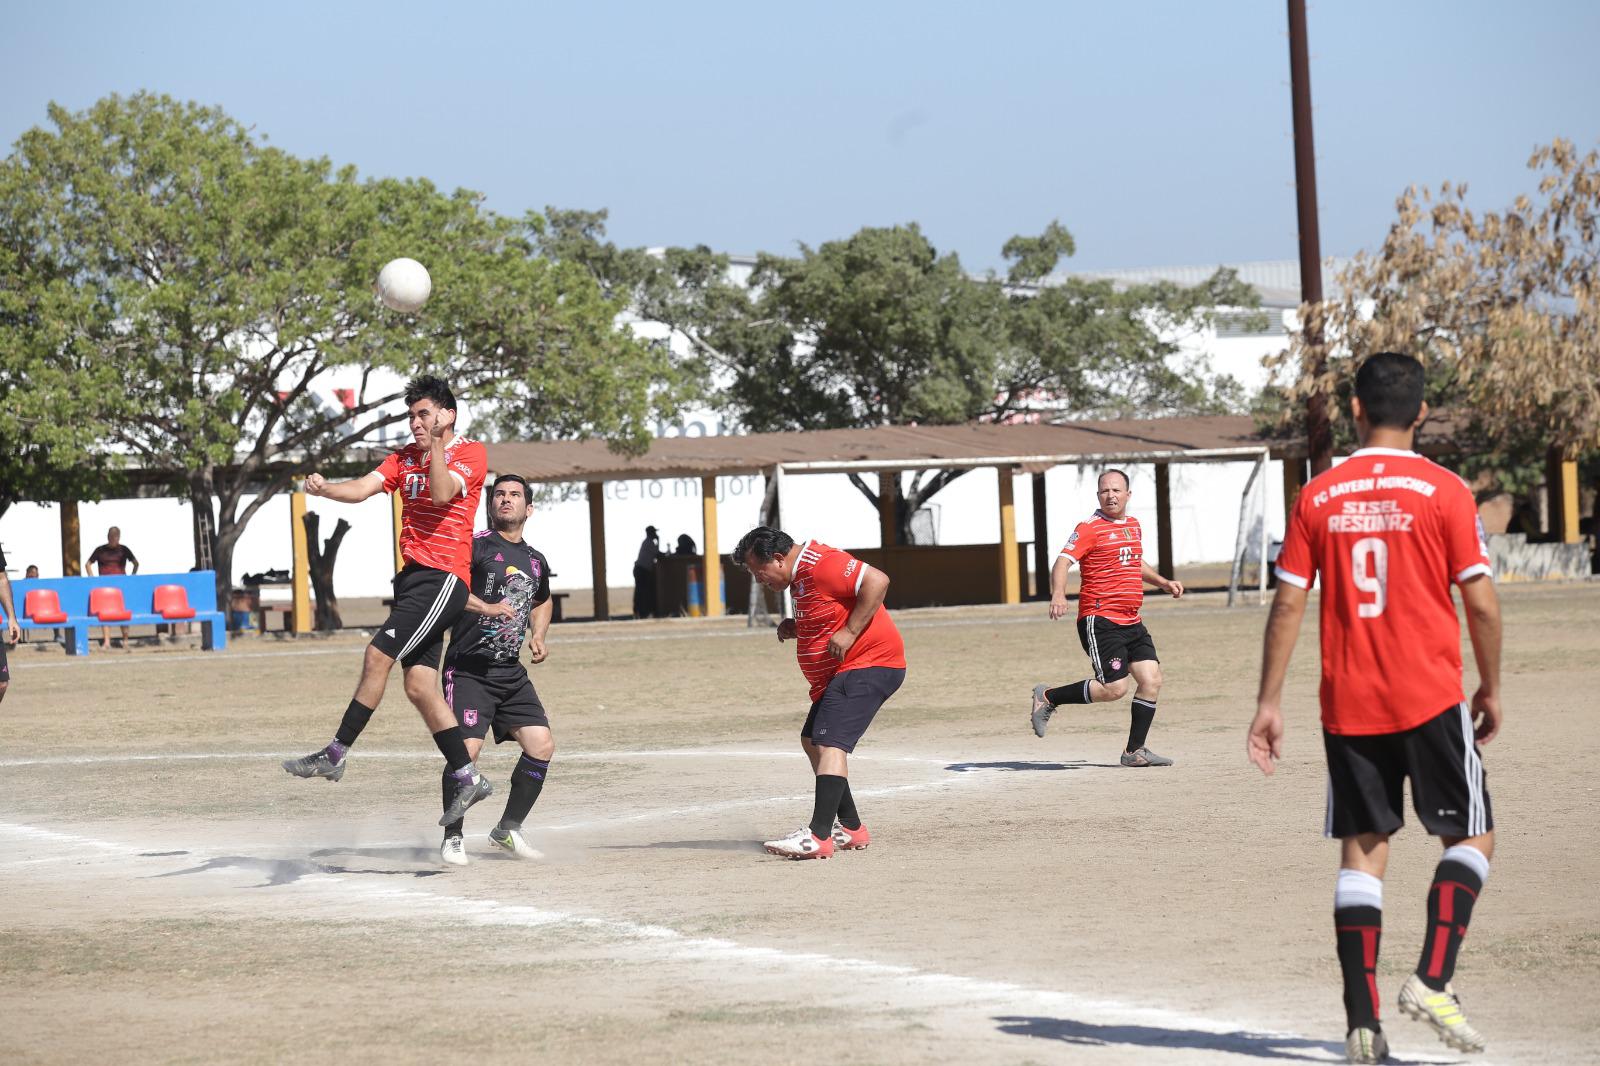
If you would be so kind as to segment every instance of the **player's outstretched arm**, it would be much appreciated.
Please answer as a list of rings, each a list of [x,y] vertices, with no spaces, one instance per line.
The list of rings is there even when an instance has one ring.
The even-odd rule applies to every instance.
[[[385,482],[381,474],[372,472],[355,479],[342,482],[330,482],[319,473],[313,473],[305,479],[304,490],[307,494],[346,503],[359,503],[383,491]]]
[[[1051,598],[1049,608],[1049,616],[1052,621],[1058,620],[1066,615],[1069,609],[1066,597],[1067,578],[1074,561],[1066,555],[1059,555],[1051,570]]]
[[[1479,686],[1472,699],[1476,738],[1479,743],[1487,743],[1499,732],[1503,715],[1500,700],[1500,678],[1502,623],[1498,597],[1489,575],[1480,574],[1459,585],[1466,612],[1467,623],[1479,677]]]
[[[1167,579],[1147,562],[1142,562],[1141,576],[1144,581],[1155,586],[1168,593],[1174,598],[1181,598],[1184,592],[1184,586],[1180,581]]]
[[[475,595],[469,592],[468,599],[464,609],[469,612],[487,617],[511,620],[515,618],[516,614],[515,610],[510,602],[504,600],[493,603],[487,603]]]
[[[1247,758],[1266,774],[1271,775],[1280,756],[1284,729],[1281,708],[1282,691],[1289,661],[1296,643],[1308,596],[1306,590],[1285,582],[1279,584],[1265,629],[1257,711],[1247,733]]]

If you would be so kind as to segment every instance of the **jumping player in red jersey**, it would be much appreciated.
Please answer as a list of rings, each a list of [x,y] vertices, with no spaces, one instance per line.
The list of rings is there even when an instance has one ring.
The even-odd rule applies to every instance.
[[[1100,509],[1074,529],[1052,569],[1050,615],[1052,622],[1067,614],[1066,581],[1072,565],[1080,565],[1082,577],[1077,625],[1080,641],[1091,662],[1094,677],[1053,688],[1042,682],[1033,689],[1030,719],[1035,734],[1040,738],[1058,705],[1119,701],[1134,684],[1129,737],[1120,761],[1126,767],[1169,766],[1173,761],[1149,750],[1146,743],[1163,677],[1153,641],[1140,618],[1146,581],[1179,598],[1184,594],[1182,582],[1167,579],[1143,560],[1142,535],[1138,520],[1125,514],[1131,488],[1125,471],[1110,468],[1101,474],[1096,485]]]
[[[1461,478],[1411,451],[1416,430],[1426,416],[1422,364],[1402,354],[1380,353],[1369,357],[1357,371],[1352,411],[1362,448],[1300,490],[1277,565],[1278,587],[1266,628],[1258,707],[1247,736],[1247,757],[1269,776],[1282,751],[1282,686],[1313,581],[1321,580],[1321,713],[1329,781],[1324,834],[1342,841],[1334,908],[1337,953],[1343,976],[1349,1062],[1382,1062],[1389,1051],[1380,1024],[1375,972],[1382,929],[1382,893],[1390,838],[1404,823],[1402,782],[1409,777],[1417,820],[1445,845],[1427,900],[1428,923],[1420,960],[1398,995],[1401,1012],[1429,1023],[1444,1043],[1463,1052],[1483,1051],[1486,1041],[1468,1024],[1450,983],[1473,907],[1487,879],[1495,834],[1479,747],[1500,729],[1500,612],[1487,551],[1472,494]],[[1464,700],[1459,625],[1449,587],[1460,588],[1480,682],[1469,706]]]
[[[444,634],[460,617],[469,597],[473,524],[485,475],[486,453],[481,443],[455,434],[456,399],[446,382],[426,375],[409,383],[405,395],[414,442],[387,457],[377,470],[352,481],[331,483],[315,472],[305,480],[307,493],[353,504],[382,492],[400,492],[402,505],[400,548],[405,565],[395,577],[393,609],[367,647],[361,678],[332,743],[315,753],[283,762],[284,769],[295,776],[339,781],[345,771],[347,754],[379,705],[394,661],[402,662],[405,692],[417,708],[444,758],[456,791],[439,824],[445,827],[458,820],[468,807],[491,794],[492,785],[476,771],[451,708],[441,694],[438,669]],[[510,603],[493,604],[491,613],[511,615]]]
[[[759,526],[742,537],[732,558],[747,568],[756,582],[773,590],[793,589],[795,617],[784,619],[777,628],[778,640],[797,639],[797,660],[810,688],[811,707],[799,736],[815,775],[815,798],[812,822],[784,838],[764,843],[767,852],[791,859],[827,859],[837,850],[860,850],[871,842],[849,789],[847,759],[880,708],[902,685],[907,670],[902,639],[883,603],[890,582],[887,576],[845,552],[813,541],[797,544],[786,532]]]

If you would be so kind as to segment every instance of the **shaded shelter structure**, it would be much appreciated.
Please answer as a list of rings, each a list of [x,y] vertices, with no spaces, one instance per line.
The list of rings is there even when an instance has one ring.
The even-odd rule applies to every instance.
[[[987,557],[989,565],[974,568],[992,595],[967,589],[968,598],[943,602],[1021,602],[1025,563],[1019,548],[1011,474],[1032,474],[1035,569],[1041,593],[1047,594],[1050,555],[1044,527],[1047,505],[1044,473],[1056,465],[1129,463],[1154,464],[1156,476],[1156,566],[1164,575],[1173,573],[1169,479],[1170,463],[1295,459],[1296,442],[1265,439],[1250,416],[1207,416],[1027,424],[975,423],[951,426],[906,426],[656,439],[645,454],[631,457],[611,451],[601,440],[487,444],[490,470],[518,473],[532,482],[587,484],[596,618],[607,618],[604,482],[619,480],[697,478],[702,483],[704,588],[716,590],[720,577],[715,482],[718,476],[759,474],[776,481],[780,516],[784,477],[829,473],[878,474],[882,549],[860,553],[868,561],[893,569],[897,593],[906,604],[932,601],[921,598],[918,560],[942,551]],[[938,548],[896,545],[893,478],[898,472],[923,469],[973,469],[991,466],[999,471],[998,505],[1000,544]],[[715,592],[707,596],[707,615],[722,613]],[[949,559],[937,565],[948,588]]]

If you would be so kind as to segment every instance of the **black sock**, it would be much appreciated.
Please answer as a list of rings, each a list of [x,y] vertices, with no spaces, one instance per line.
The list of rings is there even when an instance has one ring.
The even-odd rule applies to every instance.
[[[375,709],[364,705],[357,700],[352,698],[342,718],[335,740],[347,748],[354,744],[366,727],[374,713]]]
[[[549,761],[536,759],[523,752],[512,773],[510,792],[499,827],[505,830],[520,829],[540,794],[549,773]]]
[[[1131,724],[1126,751],[1133,752],[1145,746],[1149,730],[1156,712],[1156,700],[1136,697],[1131,702]]]
[[[1087,704],[1091,702],[1090,693],[1090,680],[1081,681],[1046,690],[1045,696],[1052,706],[1067,704]]]
[[[810,824],[813,835],[820,839],[831,838],[833,822],[840,809],[841,798],[848,783],[845,777],[836,775],[818,774],[815,780],[815,800],[813,817]]]
[[[1382,910],[1374,905],[1336,907],[1334,914],[1337,954],[1343,978],[1344,1001],[1347,1017],[1347,1029],[1379,1027],[1379,1000],[1375,974],[1382,932]]]
[[[454,777],[447,770],[441,777],[442,798],[443,802],[442,810],[447,810],[454,798],[458,785]],[[445,838],[454,837],[460,837],[464,835],[464,817],[445,827],[444,834]]]
[[[470,765],[471,759],[466,750],[464,742],[464,735],[459,725],[452,725],[446,729],[432,734],[434,742],[445,759],[448,771],[454,773]]]
[[[1446,851],[1436,870],[1428,897],[1426,935],[1416,972],[1424,984],[1434,991],[1442,991],[1452,978],[1461,944],[1467,930],[1474,904],[1484,885],[1487,862],[1477,850],[1468,846],[1456,845]]]
[[[844,827],[853,831],[860,829],[862,823],[847,779],[845,779],[842,796],[839,804],[837,817]]]

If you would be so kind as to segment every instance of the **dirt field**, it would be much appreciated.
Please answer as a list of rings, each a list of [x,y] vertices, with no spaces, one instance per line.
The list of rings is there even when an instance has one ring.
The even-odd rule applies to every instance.
[[[482,835],[497,817],[514,754],[502,746],[483,759],[498,793],[468,817],[470,867],[438,865],[438,757],[396,682],[340,784],[291,780],[276,763],[326,742],[348,697],[360,659],[360,638],[240,641],[222,655],[140,649],[77,661],[27,648],[14,654],[0,749],[0,1062],[432,1062],[468,1054],[483,1062],[1205,1063],[1342,1060],[1343,1017],[1330,925],[1336,847],[1320,838],[1324,784],[1315,709],[1315,623],[1303,634],[1291,680],[1287,761],[1270,781],[1243,762],[1264,612],[1206,595],[1146,612],[1169,676],[1150,746],[1178,760],[1171,770],[1119,768],[1127,705],[1061,711],[1043,741],[1025,723],[1030,685],[1079,679],[1086,669],[1070,625],[1044,622],[1042,605],[902,612],[910,675],[851,760],[852,779],[874,846],[824,862],[789,863],[762,854],[758,844],[809,819],[811,782],[795,741],[806,696],[789,647],[731,621],[559,626],[535,677],[556,729],[558,753],[528,834],[548,858],[529,864],[491,853]],[[1592,767],[1600,757],[1600,586],[1507,587],[1506,730],[1485,752],[1500,844],[1455,983],[1495,1062],[1579,1063],[1600,1061],[1600,929],[1594,903],[1600,856]],[[1380,979],[1398,1061],[1460,1061],[1391,1004],[1420,947],[1425,893],[1438,850],[1413,824],[1395,842]]]

